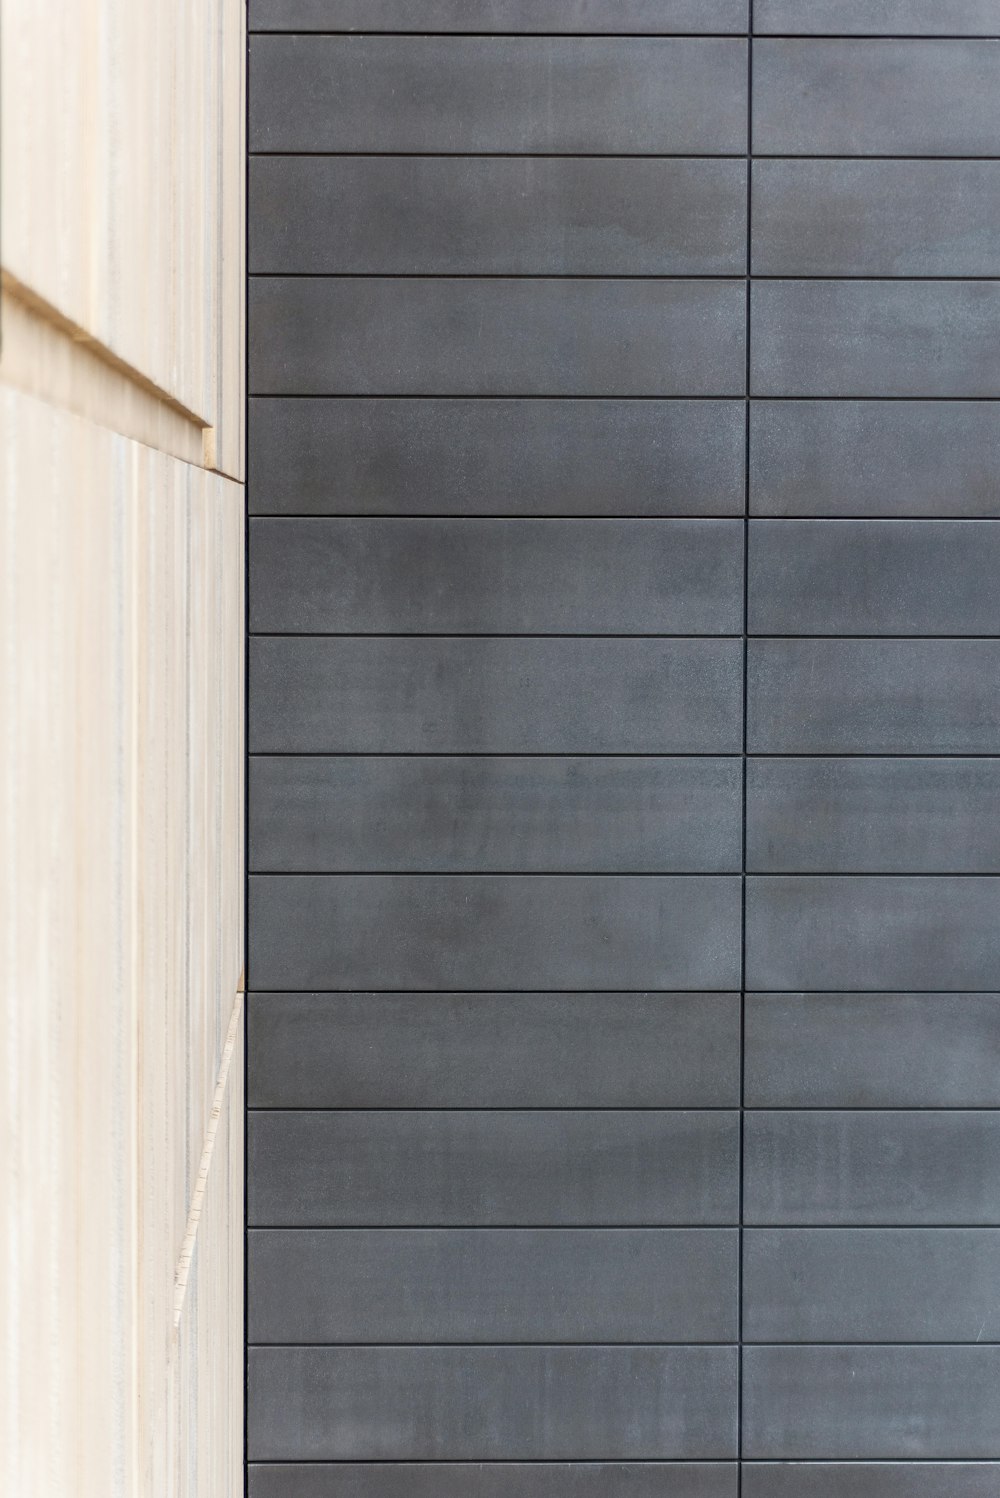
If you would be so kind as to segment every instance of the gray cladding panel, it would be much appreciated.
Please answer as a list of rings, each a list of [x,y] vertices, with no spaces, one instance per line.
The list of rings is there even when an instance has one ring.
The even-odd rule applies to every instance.
[[[249,1498],[514,1498],[642,1498],[737,1498],[737,1463],[667,1462],[640,1463],[574,1462],[536,1463],[345,1463],[250,1464],[249,1469]],[[949,1490],[948,1498],[984,1498],[986,1488]]]
[[[803,276],[995,276],[1000,274],[1000,162],[761,160],[753,165],[753,268],[756,275]]]
[[[249,503],[253,514],[619,515],[742,515],[744,491],[744,407],[742,401],[409,398],[290,399],[252,399],[249,404]],[[982,477],[997,489],[995,509],[1000,514],[1000,482],[987,464]],[[1000,416],[996,444],[1000,469]]]
[[[403,872],[726,873],[741,871],[742,765],[738,758],[410,756],[294,756],[256,756],[249,761],[249,869],[270,872]]]
[[[253,875],[249,881],[249,970],[254,987],[288,989],[536,989],[733,988],[740,980],[740,881],[738,876],[691,877],[552,875],[482,875]]]
[[[898,754],[995,754],[1000,740],[1000,643],[990,640],[754,639],[748,645],[747,726],[749,753]]]
[[[743,1337],[753,1343],[995,1343],[1000,1341],[1000,1305],[996,1293],[1000,1275],[1000,1231],[989,1229],[751,1229],[744,1234],[743,1283]]]
[[[992,282],[779,280],[754,282],[751,291],[751,392],[757,396],[916,397],[1000,397],[1000,285]]]
[[[750,408],[750,509],[754,515],[834,517],[1000,517],[1000,405],[989,401],[886,401],[758,400]]]
[[[514,1226],[692,1226],[732,1224],[739,1219],[739,1113],[734,1111],[520,1110],[255,1112],[248,1115],[248,1224],[273,1227]]]
[[[248,1000],[248,1094],[250,1106],[307,1108],[452,1107],[686,1107],[739,1106],[740,1001],[737,993],[451,993],[259,994]],[[990,1029],[983,1023],[982,1039],[997,1032],[992,1045],[1000,1051],[1000,1013]],[[992,1075],[1000,1102],[1000,1064]]]
[[[836,156],[992,157],[1000,154],[1000,122],[995,103],[1000,80],[1000,40],[947,40],[769,39],[754,44],[752,150],[761,155]]]
[[[747,1348],[743,1361],[744,1455],[749,1458],[823,1458],[860,1459],[993,1458],[1000,1454],[1000,1347],[771,1347]]]
[[[751,634],[854,635],[987,635],[1000,633],[1000,592],[995,585],[1000,568],[1000,525],[993,521],[946,521],[754,520],[749,527],[748,627]]]
[[[252,152],[435,152],[635,155],[744,154],[747,135],[747,44],[744,40],[695,38],[374,36],[255,36],[250,40],[249,141]]]
[[[249,1354],[248,1403],[251,1460],[310,1459],[481,1459],[724,1458],[736,1455],[735,1408],[737,1349],[714,1347],[395,1348],[253,1348]]]
[[[825,1226],[1000,1226],[1000,1115],[995,1110],[831,1111],[808,1109],[795,1111],[748,1111],[744,1117],[744,1220],[750,1225]]]
[[[378,157],[273,156],[251,158],[249,180],[250,270],[258,273],[504,275],[742,275],[745,263],[746,215],[746,166],[733,160],[458,157]]]
[[[1000,988],[1000,877],[805,876],[753,876],[746,880],[746,986],[762,990],[844,990],[946,989],[982,991]]]
[[[420,1229],[252,1231],[248,1243],[248,1342],[282,1344],[700,1343],[737,1341],[738,1230],[730,1229],[551,1230]]]
[[[742,645],[739,640],[284,638],[254,638],[249,645],[249,749],[256,753],[638,753],[737,754],[741,745]],[[976,691],[986,697],[988,684],[980,683]]]
[[[1000,758],[751,758],[747,764],[747,869],[762,873],[1000,873]]]
[[[256,277],[248,287],[248,383],[254,395],[737,396],[745,391],[745,292],[743,282],[722,280],[318,277]],[[990,318],[974,319],[968,335],[983,345],[979,358],[987,379]],[[974,357],[967,338],[955,356]]]
[[[746,303],[749,3],[736,0],[248,0],[250,60],[249,508],[250,588],[249,976],[248,1031],[249,1498],[859,1498],[993,1498],[1000,1479],[1000,670],[1000,251],[1000,0],[755,0],[751,318]],[[744,499],[753,516],[744,587]]]
[[[249,29],[263,31],[392,33],[413,31],[498,34],[565,33],[593,34],[746,33],[748,22],[747,0],[249,0]]]
[[[962,1461],[954,1464],[928,1462],[828,1463],[745,1463],[742,1472],[742,1498],[995,1498],[1000,1482],[1000,1464]],[[285,1490],[275,1488],[252,1498],[286,1498]],[[327,1498],[326,1491],[304,1491],[301,1498]]]
[[[736,634],[742,631],[743,522],[702,520],[340,518],[290,519],[254,519],[250,524],[250,628],[262,633],[453,634]],[[959,563],[976,540],[970,535],[967,548],[951,546]],[[981,565],[995,562],[990,552]]]
[[[747,1107],[906,1108],[1000,1108],[1000,993],[753,993],[746,996],[745,1029],[745,1094]]]
[[[757,34],[778,33],[827,34],[833,36],[863,35],[914,36],[992,35],[1000,31],[1000,3],[996,0],[804,0],[754,0],[754,29]],[[312,4],[323,4],[327,0],[312,0]]]

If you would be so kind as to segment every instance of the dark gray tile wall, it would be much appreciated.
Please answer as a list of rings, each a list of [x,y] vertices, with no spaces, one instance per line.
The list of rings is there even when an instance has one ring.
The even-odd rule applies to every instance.
[[[746,34],[748,22],[748,0],[249,0],[250,27],[257,31],[378,33],[541,34],[575,33],[583,35]],[[984,11],[996,0],[979,0],[979,10]]]
[[[511,1498],[602,1498],[623,1493],[630,1498],[738,1498],[738,1479],[736,1462],[563,1462],[529,1463],[508,1460],[500,1463],[476,1462],[309,1463],[259,1463],[250,1467],[251,1498]],[[985,1498],[987,1487],[957,1486],[947,1491],[959,1498]],[[929,1498],[930,1489],[919,1490]]]
[[[931,5],[919,0],[755,0],[752,103],[750,388],[746,707],[742,1303],[743,1492],[750,1498],[881,1498],[988,1493],[998,1482],[995,1293],[999,1237],[1000,881],[993,812],[1000,740],[1000,619],[993,607],[999,490],[997,317],[999,138],[991,100],[1000,59],[1000,5],[967,0]]]
[[[611,0],[250,0],[248,1339],[249,1498],[994,1498],[1000,1480],[1000,538],[1000,0]]]

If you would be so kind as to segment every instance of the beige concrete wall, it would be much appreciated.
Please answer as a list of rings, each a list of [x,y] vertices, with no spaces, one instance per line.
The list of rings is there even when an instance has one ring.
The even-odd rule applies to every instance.
[[[225,1498],[242,1491],[242,1324],[243,182],[244,13],[242,0],[2,0],[0,463],[0,1377],[0,1492],[13,1498],[143,1495]]]

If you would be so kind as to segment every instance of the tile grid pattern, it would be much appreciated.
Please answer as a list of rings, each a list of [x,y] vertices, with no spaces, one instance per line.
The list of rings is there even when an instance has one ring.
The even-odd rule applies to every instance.
[[[990,1311],[999,1263],[997,1141],[997,849],[992,811],[997,763],[994,589],[981,574],[998,534],[996,484],[969,483],[966,463],[984,463],[999,392],[993,332],[1000,261],[997,132],[975,97],[996,66],[997,7],[756,3],[753,112],[751,517],[748,553],[748,889],[744,1129],[743,1492],[748,1497],[990,1493],[997,1483],[998,1351]],[[982,1087],[975,1057],[981,1046],[992,1078]]]
[[[1000,505],[996,283],[1000,217],[989,95],[1000,23],[994,4],[947,5],[955,39],[919,0],[865,5],[866,41],[849,0],[829,0],[811,41],[798,4],[756,0],[756,42],[738,42],[740,5],[714,7],[755,86],[740,89],[726,51],[706,52],[721,134],[692,144],[699,88],[676,99],[660,8],[628,8],[652,73],[619,35],[597,61],[584,36],[525,38],[518,4],[491,6],[492,57],[514,70],[516,110],[463,34],[427,53],[437,99],[458,98],[469,156],[399,155],[405,131],[424,152],[443,150],[442,119],[397,70],[391,112],[377,95],[394,11],[341,78],[349,108],[323,94],[328,34],[357,27],[347,0],[257,0],[251,82],[252,387],[251,984],[250,1033],[250,1478],[253,1498],[432,1491],[562,1497],[619,1490],[675,1498],[894,1498],[901,1492],[984,1498],[998,1482],[997,1331],[989,1318],[1000,1259],[996,901],[998,657],[992,554]],[[732,95],[752,114],[744,236],[734,237]],[[559,103],[534,116],[532,67],[542,48]],[[614,198],[605,152],[635,178]],[[566,81],[586,76],[584,116]],[[637,135],[620,99],[646,111]]]

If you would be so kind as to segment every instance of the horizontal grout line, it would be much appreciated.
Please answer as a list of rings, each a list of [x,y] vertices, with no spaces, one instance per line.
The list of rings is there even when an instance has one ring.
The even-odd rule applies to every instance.
[[[251,511],[247,517],[252,527],[255,521],[311,520],[330,521],[350,520],[461,521],[485,522],[498,520],[530,523],[539,520],[562,520],[611,524],[622,522],[646,522],[660,524],[667,522],[696,520],[735,526],[741,526],[746,518],[741,511],[730,514],[687,512],[683,514],[645,515],[611,513],[509,512],[357,512],[335,511],[325,512]],[[943,523],[948,523],[948,517],[942,517]],[[995,519],[1000,521],[1000,511]],[[937,517],[925,517],[931,521]]]
[[[249,149],[248,158],[292,157],[299,158],[330,157],[341,159],[371,158],[382,159],[411,159],[415,158],[493,160],[502,159],[525,160],[548,160],[705,161],[731,161],[744,162],[748,159],[745,151],[699,153],[695,152],[651,152],[629,153],[618,151],[597,152],[561,151],[488,151],[371,150],[285,149]],[[973,158],[952,158],[953,159],[987,160],[1000,158]],[[888,159],[926,159],[906,157]]]
[[[248,405],[260,400],[360,400],[417,404],[432,400],[442,403],[466,404],[473,401],[518,402],[542,401],[553,403],[601,401],[607,404],[624,404],[646,400],[675,405],[709,401],[743,407],[748,398],[745,393],[720,395],[679,394],[673,395],[571,394],[517,394],[446,393],[434,395],[402,392],[347,392],[319,393],[306,391],[289,393],[252,393],[248,398]],[[922,395],[890,396],[792,395],[749,396],[750,401],[771,404],[808,400],[815,404],[852,403],[870,407],[899,402],[912,405],[931,406],[956,403],[979,403],[1000,404],[1000,396],[946,396]]]
[[[998,758],[997,752],[960,750],[946,753],[931,753],[911,750],[888,752],[882,751],[858,750],[846,751],[831,749],[809,751],[787,750],[748,751],[748,758],[766,760],[789,759],[818,759],[825,758],[843,760],[870,759],[885,760],[901,760],[918,759],[950,761],[967,759],[980,760],[993,760]]]
[[[615,759],[669,759],[712,758],[741,759],[737,751],[707,751],[702,755],[697,750],[662,753],[655,751],[585,753],[573,750],[530,753],[504,750],[478,751],[374,751],[362,749],[332,751],[321,749],[288,750],[255,749],[247,751],[248,758],[365,758],[372,759],[395,758],[444,758],[479,759],[511,758],[540,760],[573,758],[592,760]],[[747,759],[764,761],[782,759],[809,760],[819,759],[854,760],[900,760],[921,759],[946,761],[963,760],[994,760],[999,756],[994,752],[956,751],[952,753],[929,754],[918,751],[873,752],[862,749],[848,752],[830,749],[809,751],[783,749],[770,751],[748,750]]]
[[[402,1225],[393,1227],[311,1226],[298,1223],[280,1227],[248,1226],[247,1234],[282,1234],[308,1232],[329,1235],[389,1232],[394,1233],[451,1235],[468,1232],[484,1232],[499,1235],[512,1233],[555,1234],[580,1233],[713,1234],[735,1236],[740,1224],[735,1220],[731,1223],[684,1226],[580,1225],[538,1225],[514,1228],[503,1226],[437,1226],[431,1227]],[[974,1227],[954,1227],[950,1224],[918,1225],[898,1227],[840,1225],[816,1227],[773,1225],[758,1225],[746,1228],[749,1233],[817,1233],[829,1231],[850,1231],[862,1234],[926,1232],[975,1232],[1000,1237],[1000,1228],[978,1225]]]
[[[743,640],[742,634],[640,633],[605,633],[594,631],[579,633],[547,632],[541,631],[528,633],[498,632],[410,631],[365,632],[361,631],[281,631],[257,629],[248,631],[248,639],[311,639],[354,640],[388,639],[395,640],[555,640],[670,640],[722,642]],[[952,636],[902,637],[885,638],[984,638],[1000,640],[1000,636],[968,637]],[[795,639],[815,637],[794,635],[769,637]],[[830,638],[883,638],[873,636],[835,637]]]
[[[364,27],[350,28],[249,28],[248,36],[296,36],[303,40],[318,36],[343,36],[370,39],[418,38],[459,39],[481,41],[586,39],[600,42],[608,40],[628,40],[640,43],[653,39],[672,39],[696,41],[710,39],[746,41],[750,38],[750,29],[722,31],[601,31],[575,30],[569,31],[451,30],[371,29]]]
[[[247,759],[269,758],[276,759],[317,758],[410,759],[498,759],[503,758],[524,760],[569,759],[592,760],[621,759],[649,759],[678,760],[683,759],[739,761],[742,757],[738,751],[674,752],[627,752],[581,753],[577,751],[557,751],[532,753],[501,751],[382,751],[360,750],[336,751],[312,750],[273,751],[267,750],[247,750]],[[809,756],[775,755],[766,757],[796,758]],[[970,756],[938,756],[945,758]]]
[[[921,42],[992,40],[1000,40],[1000,34],[975,32],[931,34],[923,33],[874,31],[869,33],[860,32],[844,33],[832,32],[756,31],[749,34],[754,42],[766,42],[772,40],[790,40],[800,42],[823,40],[848,41],[896,41],[905,40]]]
[[[528,153],[487,151],[475,152],[446,152],[426,149],[410,151],[273,150],[250,152],[250,156],[294,160],[302,158],[324,157],[330,159],[423,159],[431,161],[442,159],[520,159],[523,154],[532,159],[547,159],[547,153]],[[744,152],[720,153],[687,152],[651,155],[622,152],[583,153],[552,153],[550,159],[555,160],[583,159],[637,161],[659,160],[697,163],[723,160],[745,163],[748,159]]]
[[[738,1232],[741,1224],[735,1219],[724,1224],[612,1224],[574,1225],[565,1228],[539,1223],[504,1224],[497,1227],[479,1224],[412,1225],[379,1223],[329,1227],[323,1224],[302,1224],[276,1225],[247,1223],[246,1232],[322,1232],[357,1231],[369,1232],[430,1231],[448,1232],[553,1231],[581,1232],[600,1231],[700,1231]],[[1000,1224],[931,1224],[917,1223],[895,1224],[837,1224],[749,1223],[745,1221],[742,1225],[745,1232],[769,1231],[894,1232],[911,1231],[918,1232],[981,1231],[993,1233],[1000,1232]]]
[[[871,525],[916,524],[954,525],[968,523],[981,524],[1000,523],[1000,508],[996,513],[980,515],[874,514],[796,514],[760,512],[726,514],[698,512],[673,513],[658,515],[620,513],[510,512],[401,512],[379,511],[250,511],[248,518],[252,526],[255,521],[337,521],[341,520],[484,521],[530,522],[544,520],[616,523],[694,521],[711,521],[740,526],[745,521],[775,523],[786,522],[826,524],[867,524]]]
[[[674,869],[638,870],[622,868],[565,869],[561,868],[529,869],[518,867],[492,869],[470,868],[415,869],[409,868],[266,868],[248,867],[248,876],[263,878],[327,878],[331,879],[384,878],[428,879],[445,878],[595,879],[700,879],[729,880],[744,874],[748,878],[845,879],[914,879],[955,880],[1000,878],[1000,868],[975,870],[845,869],[745,868],[737,867],[718,869]]]
[[[246,989],[251,998],[288,995],[325,996],[411,995],[419,999],[455,995],[528,996],[632,995],[641,994],[664,995],[723,995],[734,996],[742,992],[748,997],[791,996],[837,996],[841,997],[890,995],[895,996],[934,996],[967,995],[977,997],[1000,997],[1000,988],[980,990],[967,988],[955,989],[862,989],[752,988],[638,989],[634,988],[618,989],[509,989],[439,988],[435,989],[391,988],[372,989],[316,987],[287,989],[253,985]]]
[[[397,29],[360,27],[340,28],[250,27],[248,36],[296,36],[304,40],[317,36],[343,36],[370,39],[403,37],[407,38],[468,39],[479,41],[552,39],[625,40],[641,42],[651,39],[704,40],[709,39],[760,42],[787,40],[805,43],[829,40],[845,42],[875,41],[960,42],[980,40],[1000,40],[1000,33],[971,32],[937,33],[898,31],[849,32],[761,31],[748,27],[741,30],[619,31],[568,30],[564,31],[473,30]]]
[[[401,392],[397,391],[293,391],[277,392],[254,390],[248,393],[248,399],[286,400],[361,400],[376,401],[404,399],[426,401],[513,401],[546,400],[623,402],[652,401],[702,401],[714,403],[725,401],[742,404],[747,399],[743,391],[700,395],[682,393],[649,395],[635,392],[589,394],[582,392],[564,394],[549,392],[529,394],[507,391],[496,391],[487,393],[444,391]],[[1000,402],[998,397],[966,398]],[[815,399],[815,397],[787,397],[787,399]]]
[[[755,402],[831,404],[917,404],[940,405],[963,404],[1000,404],[1000,395],[883,395],[879,396],[818,393],[795,394],[728,392],[696,394],[682,392],[645,394],[639,392],[563,393],[558,392],[526,393],[511,391],[476,392],[434,391],[283,391],[252,390],[248,400],[353,400],[474,401],[512,402],[517,401],[601,401],[607,403],[639,402],[698,402],[743,404],[748,401],[752,407]]]
[[[748,640],[765,642],[870,641],[960,642],[967,641],[1000,643],[1000,632],[987,634],[957,633],[790,633],[784,634],[763,632],[744,635],[737,633],[674,633],[604,632],[592,630],[577,632],[532,631],[528,632],[502,632],[496,631],[468,632],[419,630],[378,632],[356,630],[326,631],[257,629],[248,631],[248,639],[339,640],[528,640],[695,641],[719,642]]]
[[[275,869],[248,867],[248,876],[264,878],[405,878],[409,879],[460,878],[513,878],[536,879],[556,877],[569,879],[618,878],[642,879],[681,878],[733,879],[741,874],[739,865],[727,869],[675,870],[586,869],[582,870],[505,868],[495,869],[449,869],[371,868],[351,869],[327,868],[313,869],[283,868]],[[982,876],[971,873],[960,877],[991,877],[990,873]],[[935,875],[929,877],[952,877],[945,875]]]
[[[951,162],[959,163],[994,162],[1000,161],[1000,155],[992,153],[981,154],[893,153],[808,152],[770,151],[755,150],[752,154],[752,161],[855,161],[912,161],[929,164]],[[341,154],[328,152],[308,154]]]
[[[968,275],[921,274],[899,274],[849,273],[839,272],[804,274],[792,272],[753,273],[749,279],[755,284],[819,283],[841,285],[851,285],[860,283],[909,285],[933,283],[956,284],[998,284],[1000,273]],[[641,279],[646,280],[696,279],[705,281],[731,279],[731,277],[700,275],[696,277],[658,277],[654,276],[638,277],[586,277],[595,280]]]
[[[717,152],[642,152],[504,151],[382,150],[292,149],[286,147],[271,149],[250,149],[248,159],[291,158],[375,159],[492,160],[528,160],[561,161],[576,160],[648,162],[655,161],[673,161],[796,162],[800,161],[859,162],[890,162],[994,164],[1000,161],[999,154],[958,155],[898,153],[864,153],[756,151],[749,158],[745,151]]]
[[[536,1467],[587,1468],[604,1467],[685,1467],[721,1466],[732,1467],[815,1466],[860,1467],[900,1466],[917,1468],[956,1467],[1000,1467],[1000,1458],[962,1458],[952,1457],[910,1458],[773,1457],[769,1458],[706,1457],[690,1458],[635,1457],[625,1458],[611,1456],[604,1458],[422,1458],[415,1457],[381,1458],[362,1457],[346,1458],[254,1458],[246,1462],[246,1468],[301,1467],[447,1467],[504,1468]]]
[[[477,512],[440,513],[436,514],[373,512],[309,512],[295,513],[281,511],[265,513],[251,513],[248,518],[251,526],[261,520],[272,522],[311,520],[334,523],[344,520],[369,520],[376,523],[387,520],[419,523],[427,520],[469,522],[474,525],[502,521],[530,524],[538,520],[562,519],[608,526],[622,522],[661,525],[686,524],[691,521],[730,528],[738,527],[746,521],[779,525],[787,519],[832,526],[863,523],[879,527],[891,527],[903,520],[908,524],[949,525],[965,521],[985,525],[1000,525],[1000,512],[994,516],[968,516],[926,515],[909,517],[883,516],[819,516],[692,514],[639,515],[582,513],[558,515],[531,513],[501,515]]]
[[[515,1232],[551,1233],[555,1234],[585,1232],[618,1233],[659,1233],[665,1231],[673,1233],[713,1233],[733,1235],[736,1231],[737,1224],[719,1225],[665,1228],[649,1226],[633,1228],[602,1225],[592,1229],[584,1225],[556,1226],[541,1226],[529,1228],[443,1227],[404,1226],[390,1229],[341,1227],[310,1227],[300,1224],[294,1224],[287,1227],[272,1228],[255,1226],[248,1228],[248,1233],[278,1233],[307,1231],[333,1235],[343,1233],[390,1231],[394,1232],[448,1234],[469,1231],[484,1231],[499,1234]]]
[[[714,273],[692,271],[671,273],[533,272],[482,272],[474,271],[408,272],[371,270],[357,271],[306,271],[273,270],[248,272],[248,279],[279,280],[299,279],[329,281],[414,281],[563,282],[632,282],[655,283],[665,282],[732,283],[743,285],[747,277],[737,271]],[[946,280],[999,280],[1000,276],[988,277],[953,277],[863,278],[868,279]],[[830,280],[825,277],[771,277],[776,280],[803,279]]]
[[[857,523],[891,525],[895,523],[916,524],[963,524],[968,523],[987,524],[1000,521],[1000,508],[995,514],[974,515],[862,514],[795,514],[759,512],[751,512],[749,518],[751,522],[815,522],[819,524]],[[343,518],[397,518],[367,512]],[[337,518],[333,512],[327,517],[318,517],[302,515],[288,516],[295,519],[314,518]],[[710,517],[692,515],[683,517],[652,517],[658,519],[683,518],[698,519]],[[435,517],[414,517],[419,518],[439,518]],[[576,518],[572,517],[552,517],[557,518]],[[274,512],[275,519],[279,512]]]
[[[574,871],[548,870],[534,871],[517,869],[505,870],[385,870],[253,870],[248,870],[248,876],[254,878],[314,879],[318,878],[341,879],[361,878],[456,879],[492,878],[545,879],[555,877],[569,879],[618,878],[641,879],[692,879],[731,880],[739,876],[740,869],[721,871]],[[801,877],[858,877],[818,874]],[[929,875],[920,877],[981,877],[976,875],[956,876]]]
[[[910,1105],[846,1106],[816,1104],[804,1106],[746,1104],[744,1108],[737,1099],[729,1104],[617,1105],[476,1105],[372,1106],[246,1105],[249,1113],[350,1114],[396,1114],[433,1113],[464,1114],[527,1113],[594,1114],[598,1113],[659,1114],[723,1113],[786,1114],[792,1113],[885,1114],[1000,1114],[1000,1105]]]
[[[247,280],[382,281],[448,281],[505,282],[688,283],[745,284],[747,280],[757,283],[882,284],[1000,284],[1000,273],[971,275],[838,273],[804,274],[794,272],[754,273],[750,278],[736,272],[713,273],[697,271],[635,273],[627,272],[505,272],[455,271],[411,272],[371,270],[357,271],[305,271],[277,269],[247,272]]]
[[[394,1342],[247,1342],[247,1352],[259,1348],[277,1348],[284,1351],[352,1351],[370,1348],[418,1348],[423,1351],[447,1350],[451,1348],[534,1348],[568,1347],[591,1348],[619,1347],[623,1348],[724,1347],[737,1351],[741,1347],[833,1347],[856,1348],[885,1347],[915,1348],[928,1347],[1000,1347],[1000,1341],[935,1342],[891,1341],[845,1341],[841,1338],[824,1341],[764,1342],[749,1341],[745,1338],[724,1342],[709,1341],[699,1342],[592,1342],[584,1338],[574,1342],[457,1342],[442,1341]]]

